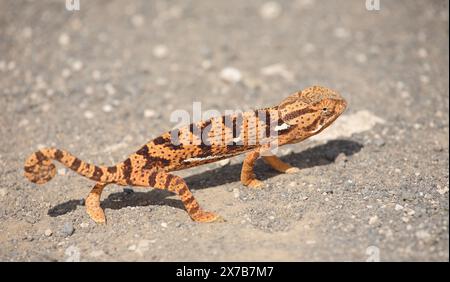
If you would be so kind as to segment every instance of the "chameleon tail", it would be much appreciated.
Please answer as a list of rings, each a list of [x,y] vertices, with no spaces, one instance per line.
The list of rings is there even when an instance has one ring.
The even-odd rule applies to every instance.
[[[117,166],[110,167],[96,166],[82,161],[68,152],[66,151],[53,148],[44,148],[30,155],[25,162],[24,170],[25,171],[24,175],[32,182],[39,184],[44,184],[53,178],[56,174],[56,170],[55,166],[52,162],[52,160],[56,160],[79,174],[97,182],[108,183],[114,182],[116,178]]]

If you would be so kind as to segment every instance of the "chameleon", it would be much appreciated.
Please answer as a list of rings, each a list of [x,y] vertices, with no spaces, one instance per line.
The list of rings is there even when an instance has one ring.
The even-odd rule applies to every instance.
[[[106,223],[105,213],[100,205],[101,194],[106,185],[113,184],[124,186],[146,187],[167,190],[178,195],[191,219],[197,222],[224,222],[223,218],[217,214],[202,209],[190,190],[184,179],[172,173],[172,172],[226,159],[245,153],[240,178],[242,184],[251,188],[262,188],[264,184],[254,175],[254,164],[259,157],[272,168],[281,173],[295,173],[300,170],[280,160],[272,151],[279,146],[297,143],[319,133],[335,121],[345,110],[347,106],[346,100],[334,90],[320,86],[312,86],[288,96],[277,105],[257,110],[235,113],[191,123],[164,133],[150,141],[123,161],[113,166],[98,166],[84,162],[67,151],[55,148],[46,148],[38,150],[26,159],[24,167],[24,174],[27,179],[36,184],[44,184],[55,176],[57,170],[53,162],[54,159],[75,172],[96,182],[85,200],[85,208],[91,219],[99,224]]]

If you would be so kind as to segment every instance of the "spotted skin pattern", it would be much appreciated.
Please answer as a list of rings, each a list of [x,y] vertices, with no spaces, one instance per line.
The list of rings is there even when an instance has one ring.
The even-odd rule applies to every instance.
[[[150,187],[167,190],[178,195],[192,220],[200,222],[215,222],[223,220],[220,216],[202,209],[182,178],[171,172],[222,160],[247,152],[241,171],[241,183],[252,188],[262,188],[262,182],[256,179],[253,169],[257,159],[261,156],[268,165],[281,173],[294,173],[300,170],[283,162],[272,153],[274,146],[297,143],[320,132],[334,121],[346,108],[346,102],[336,91],[320,86],[312,86],[289,96],[276,106],[258,110],[217,117],[191,124],[165,133],[149,142],[122,162],[110,167],[88,164],[66,151],[54,148],[46,148],[33,153],[25,162],[25,176],[32,182],[39,184],[46,183],[55,176],[56,170],[53,159],[81,175],[97,182],[85,200],[87,213],[96,223],[106,223],[106,218],[100,203],[101,194],[106,185],[113,184],[128,186]]]

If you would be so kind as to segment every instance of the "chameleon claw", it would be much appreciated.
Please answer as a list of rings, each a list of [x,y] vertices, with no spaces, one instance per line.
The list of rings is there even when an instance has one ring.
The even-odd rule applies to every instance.
[[[197,222],[203,222],[207,223],[218,222],[225,222],[225,220],[220,216],[215,214],[215,213],[204,211],[198,211],[193,215],[191,216],[192,220],[193,220]]]
[[[249,184],[247,186],[250,188],[256,189],[260,189],[263,188],[264,185],[262,181],[256,179],[252,179],[254,180],[251,180]]]
[[[92,220],[98,224],[106,224],[106,218],[103,210],[99,207],[92,207],[86,210]]]
[[[300,169],[297,167],[292,167],[287,169],[286,168],[285,173],[290,174],[292,174],[300,172]]]

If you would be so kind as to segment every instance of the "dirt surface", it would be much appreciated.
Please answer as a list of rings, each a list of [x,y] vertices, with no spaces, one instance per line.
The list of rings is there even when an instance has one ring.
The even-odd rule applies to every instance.
[[[381,1],[381,10],[368,11],[364,0],[318,1],[308,0],[272,2],[254,1],[81,1],[80,11],[67,11],[63,0],[43,1],[0,0],[0,261],[98,261],[241,260],[312,261],[321,260],[444,261],[449,259],[449,106],[449,60],[448,1]],[[192,111],[192,102],[200,101],[203,110],[247,109],[273,105],[291,93],[316,83],[338,90],[349,102],[348,111],[324,135],[280,150],[281,158],[301,168],[301,172],[293,175],[280,175],[258,160],[255,173],[267,185],[261,191],[244,188],[238,180],[242,155],[224,163],[208,165],[180,172],[203,207],[224,216],[226,223],[202,224],[192,222],[177,197],[164,191],[109,185],[101,199],[109,223],[100,227],[93,223],[85,212],[83,200],[94,183],[58,166],[58,175],[43,187],[30,183],[23,177],[23,163],[27,156],[42,146],[54,146],[68,150],[86,161],[109,165],[122,160],[152,138],[173,127],[170,116],[177,109]]]

